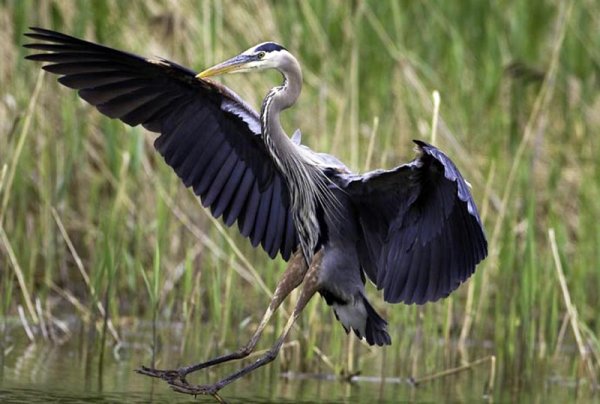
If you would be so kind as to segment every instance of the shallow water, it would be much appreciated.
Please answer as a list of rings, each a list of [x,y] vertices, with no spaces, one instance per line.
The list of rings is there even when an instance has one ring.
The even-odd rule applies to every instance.
[[[130,333],[118,351],[107,350],[100,365],[100,353],[96,351],[98,344],[89,344],[89,334],[74,335],[61,346],[40,339],[32,344],[16,326],[6,338],[4,364],[0,368],[0,403],[44,403],[49,402],[72,403],[90,402],[99,403],[182,403],[215,402],[212,397],[191,397],[171,391],[165,383],[135,373],[134,369],[149,360],[149,347],[147,333]],[[470,402],[484,400],[483,390],[488,378],[488,367],[484,366],[464,373],[415,387],[402,378],[389,379],[384,383],[377,377],[369,378],[369,373],[364,373],[360,381],[349,383],[341,381],[333,375],[309,375],[282,372],[280,364],[276,361],[223,389],[220,394],[227,402],[260,403],[301,403],[324,402],[330,403],[367,402],[434,402],[447,401]],[[540,380],[539,384],[523,386],[518,390],[496,390],[489,400],[537,402],[568,402],[578,399],[583,402],[594,399],[586,389],[577,389],[562,380]],[[190,382],[209,383],[237,369],[240,363],[221,366],[210,371],[204,370],[189,378]],[[176,356],[163,346],[160,364],[173,365]],[[191,362],[195,359],[207,359],[201,354],[189,356]],[[296,371],[292,362],[289,371]]]

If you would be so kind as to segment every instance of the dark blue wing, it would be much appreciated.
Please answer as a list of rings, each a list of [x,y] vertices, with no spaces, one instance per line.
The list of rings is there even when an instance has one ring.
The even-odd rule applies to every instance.
[[[60,75],[59,82],[68,87],[76,89],[81,97],[109,117],[117,118],[131,126],[142,125],[149,130],[160,134],[155,143],[155,147],[186,185],[192,188],[216,218],[221,216],[228,226],[237,220],[241,233],[250,239],[254,246],[261,244],[272,258],[280,251],[286,261],[297,246],[297,236],[293,227],[289,225],[291,218],[287,186],[267,152],[261,137],[260,122],[257,114],[229,89],[211,82],[197,79],[193,71],[163,59],[151,60],[48,30],[31,27],[32,32],[25,35],[38,41],[25,47],[45,52],[27,56],[30,60],[50,62],[43,67],[46,71]]]
[[[361,263],[368,276],[384,293],[385,300],[394,303],[398,302],[423,304],[447,296],[473,273],[477,264],[487,256],[487,243],[479,215],[467,184],[452,161],[438,149],[423,142],[415,141],[421,153],[415,161],[392,170],[380,170],[349,178],[345,184],[346,191],[355,204],[364,236],[358,246]]]

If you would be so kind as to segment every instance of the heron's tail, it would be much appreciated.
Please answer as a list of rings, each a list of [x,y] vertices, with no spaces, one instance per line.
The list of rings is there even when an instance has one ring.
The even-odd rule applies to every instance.
[[[365,297],[363,297],[363,303],[365,307],[367,315],[365,330],[365,337],[368,344],[381,346],[386,345],[391,345],[391,338],[387,331],[387,321],[385,320],[378,314]]]
[[[375,310],[371,305],[365,296],[361,293],[352,300],[346,302],[336,297],[328,291],[321,291],[327,302],[332,306],[335,316],[342,324],[348,334],[352,329],[359,339],[365,338],[368,344],[382,346],[391,344],[391,339],[387,331],[387,323]]]

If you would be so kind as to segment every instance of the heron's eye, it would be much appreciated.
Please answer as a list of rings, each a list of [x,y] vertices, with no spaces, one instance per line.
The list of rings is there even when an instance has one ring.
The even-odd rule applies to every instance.
[[[257,55],[257,56],[259,60],[264,58],[266,54],[266,52],[262,51],[260,51]]]

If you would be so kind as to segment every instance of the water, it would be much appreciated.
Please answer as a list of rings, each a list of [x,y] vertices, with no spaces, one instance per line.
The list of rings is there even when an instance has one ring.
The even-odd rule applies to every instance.
[[[150,356],[146,323],[141,329],[145,332],[129,332],[119,350],[105,352],[101,363],[97,343],[90,345],[90,340],[98,337],[85,332],[74,334],[64,343],[59,345],[41,340],[31,343],[17,326],[13,327],[6,338],[4,364],[0,373],[0,403],[45,403],[49,402],[72,403],[92,402],[97,403],[183,403],[216,402],[212,397],[193,397],[171,391],[166,383],[137,374],[133,370],[142,364],[147,364]],[[488,375],[488,367],[484,366],[450,377],[414,387],[401,378],[390,379],[383,384],[377,376],[369,380],[368,373],[357,383],[342,382],[332,374],[321,375],[293,373],[295,364],[290,364],[290,372],[284,372],[277,361],[224,388],[220,394],[229,403],[307,403],[320,402],[329,403],[380,402],[384,403],[457,401],[462,402],[483,401],[483,391]],[[518,389],[497,390],[489,400],[535,402],[569,402],[575,399],[584,402],[595,399],[585,388],[578,389],[563,380],[542,379],[538,382]],[[190,382],[201,383],[213,382],[238,368],[240,362],[221,366],[209,371],[204,370],[189,378]],[[159,359],[162,364],[175,365],[176,351],[163,346]],[[199,353],[188,356],[191,360],[208,358]]]
[[[111,357],[106,359],[101,374],[96,361],[87,369],[76,351],[77,347],[70,343],[60,347],[54,347],[40,343],[10,353],[7,358],[3,381],[0,385],[0,402],[44,403],[49,402],[74,403],[83,402],[108,403],[138,403],[159,402],[180,403],[215,402],[212,397],[201,397],[197,399],[171,391],[164,382],[138,375],[133,371],[140,363],[136,354],[118,361]],[[419,401],[431,401],[442,393],[428,387],[415,389],[407,385],[382,384],[369,382],[350,384],[338,381],[313,378],[290,380],[281,377],[278,364],[274,364],[238,381],[222,390],[221,395],[229,402],[252,402],[256,403],[279,402],[297,402],[301,403],[322,402],[338,403],[347,402],[395,402],[399,399],[407,400],[413,398]],[[196,381],[216,380],[222,373],[221,369],[215,372],[189,378]],[[477,399],[481,397],[480,392],[458,393],[454,391],[453,396],[462,399]],[[222,369],[233,370],[236,366],[226,365]]]

